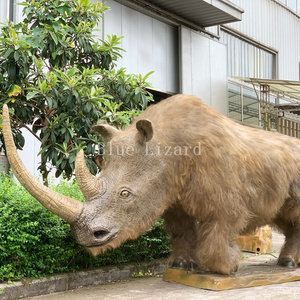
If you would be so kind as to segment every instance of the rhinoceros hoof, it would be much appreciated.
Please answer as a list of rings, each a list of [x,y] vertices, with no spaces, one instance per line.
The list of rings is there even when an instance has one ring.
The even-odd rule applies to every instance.
[[[231,274],[233,272],[234,273],[238,271],[239,267],[239,265],[237,265],[233,268]]]
[[[198,264],[197,264],[192,260],[190,260],[189,266],[189,270],[195,273],[200,271],[200,268]]]
[[[181,269],[189,271],[196,272],[199,270],[199,266],[192,260],[187,261],[187,260],[180,258],[176,258],[171,265],[171,268]]]
[[[295,267],[295,263],[293,259],[288,257],[281,257],[283,258],[279,258],[277,264],[281,266],[290,267],[290,268]],[[299,264],[298,265],[299,267]]]
[[[178,258],[176,259],[175,259],[171,265],[171,268],[182,269],[187,269],[188,267],[188,262],[184,259]]]

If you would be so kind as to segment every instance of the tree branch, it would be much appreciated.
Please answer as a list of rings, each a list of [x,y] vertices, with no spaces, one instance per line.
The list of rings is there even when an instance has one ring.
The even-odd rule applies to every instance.
[[[41,140],[39,136],[35,133],[34,134],[33,130],[32,130],[25,124],[21,124],[19,128],[25,128],[36,138],[41,142]]]

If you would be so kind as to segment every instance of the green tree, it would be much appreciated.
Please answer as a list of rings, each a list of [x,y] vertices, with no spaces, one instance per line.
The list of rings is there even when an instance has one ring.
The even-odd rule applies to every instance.
[[[12,129],[17,148],[22,149],[25,141],[20,128],[27,128],[41,143],[41,162],[39,169],[45,181],[54,165],[56,169],[56,178],[62,174],[69,179],[73,173],[76,154],[79,149],[84,149],[88,166],[94,175],[99,169],[97,163],[99,137],[90,134],[90,129],[92,125],[100,121],[107,121],[120,128],[125,127],[140,110],[145,108],[152,95],[144,89],[149,85],[147,79],[151,72],[144,76],[134,74],[129,76],[124,69],[116,69],[117,59],[121,57],[122,50],[119,46],[121,37],[114,35],[108,36],[106,40],[97,39],[94,35],[96,25],[103,16],[108,7],[101,2],[91,3],[87,0],[26,0],[23,4],[24,22],[16,24],[10,22],[1,25],[0,40],[0,106],[6,103],[9,105],[12,121]]]

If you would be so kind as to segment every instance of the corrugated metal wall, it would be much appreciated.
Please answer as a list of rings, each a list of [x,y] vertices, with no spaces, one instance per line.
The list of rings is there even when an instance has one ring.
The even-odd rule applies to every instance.
[[[299,80],[300,45],[300,21],[299,16],[272,0],[231,0],[231,1],[244,9],[243,19],[242,22],[231,23],[226,26],[239,31],[257,41],[269,47],[276,49],[278,53],[277,77],[280,79]]]

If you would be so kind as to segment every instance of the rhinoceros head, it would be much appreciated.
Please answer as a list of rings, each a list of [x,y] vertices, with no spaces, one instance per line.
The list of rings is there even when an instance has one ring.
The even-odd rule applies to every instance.
[[[96,125],[93,129],[104,137],[106,143],[105,152],[105,162],[101,175],[97,178],[90,173],[86,165],[83,150],[78,153],[75,166],[76,179],[87,202],[81,202],[55,192],[42,184],[28,172],[17,154],[10,127],[9,114],[6,104],[3,108],[3,131],[6,147],[7,156],[15,175],[22,185],[43,205],[52,212],[69,222],[77,241],[88,249],[93,255],[97,255],[110,248],[115,248],[127,240],[136,238],[151,227],[155,221],[163,212],[165,208],[164,191],[161,186],[162,178],[165,168],[163,159],[152,150],[156,148],[153,129],[151,122],[147,120],[137,121],[124,131],[120,131],[107,124]]]

